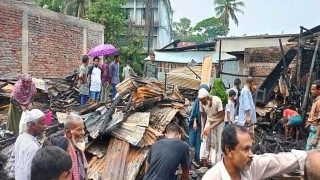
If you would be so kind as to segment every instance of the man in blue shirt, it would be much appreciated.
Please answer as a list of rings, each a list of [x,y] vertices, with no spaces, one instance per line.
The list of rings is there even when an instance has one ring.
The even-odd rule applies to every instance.
[[[112,90],[112,98],[114,98],[115,97],[117,93],[116,89],[116,85],[120,83],[119,72],[119,63],[121,59],[120,60],[120,55],[116,54],[115,56],[114,54],[114,60],[111,64],[109,68],[109,75],[111,80]]]
[[[250,90],[250,88],[253,84],[254,79],[252,77],[248,77],[246,83],[241,91],[240,95],[239,104],[239,111],[238,120],[237,124],[241,126],[245,126],[251,133],[252,136],[253,134],[253,124],[257,122],[256,118],[256,114],[255,105],[253,101],[252,94]]]

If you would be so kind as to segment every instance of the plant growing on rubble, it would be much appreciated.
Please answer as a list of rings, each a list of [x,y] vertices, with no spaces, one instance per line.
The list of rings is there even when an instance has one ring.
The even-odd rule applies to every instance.
[[[215,9],[216,13],[220,20],[223,24],[229,27],[229,22],[230,18],[234,21],[237,26],[238,26],[239,23],[237,17],[236,18],[236,13],[240,13],[244,14],[244,13],[240,8],[245,6],[245,4],[243,2],[235,0],[214,0]]]

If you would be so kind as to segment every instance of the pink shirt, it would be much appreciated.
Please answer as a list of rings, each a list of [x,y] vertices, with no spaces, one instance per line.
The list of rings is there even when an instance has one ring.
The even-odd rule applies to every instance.
[[[289,109],[285,109],[283,112],[283,116],[287,116],[291,117],[295,115],[299,115],[299,113],[293,110]]]

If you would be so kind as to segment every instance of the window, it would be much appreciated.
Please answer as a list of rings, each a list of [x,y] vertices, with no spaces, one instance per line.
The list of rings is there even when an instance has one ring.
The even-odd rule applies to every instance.
[[[130,9],[126,9],[125,15],[125,19],[128,20],[130,19]]]
[[[143,7],[142,12],[142,18],[145,19],[146,17],[145,7],[144,9]]]

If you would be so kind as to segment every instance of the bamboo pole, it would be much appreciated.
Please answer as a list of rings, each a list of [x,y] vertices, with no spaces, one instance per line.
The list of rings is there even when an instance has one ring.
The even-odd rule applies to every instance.
[[[291,87],[289,82],[290,80],[288,76],[288,65],[287,67],[285,56],[283,47],[281,39],[279,39],[279,42],[282,55],[283,63],[283,70],[282,74],[283,72],[285,82],[288,89],[289,90],[291,89]],[[289,91],[289,99],[290,101],[292,97],[292,93]],[[284,104],[286,103],[286,99],[285,97]]]
[[[311,65],[309,72],[309,74],[306,88],[305,92],[302,106],[303,116],[304,117],[306,113],[307,100],[309,93],[309,91],[311,84],[312,73],[314,68],[315,62],[317,55],[318,50],[320,41],[320,35],[318,35],[317,41],[315,49],[312,60]]]
[[[302,48],[303,50],[302,44],[303,32],[303,28],[304,27],[300,26],[300,31],[298,43],[298,58],[297,67],[297,71],[296,75],[297,73],[296,79],[297,77],[297,86],[300,91],[301,86],[300,79],[301,81],[300,73],[301,75],[301,70],[302,54]]]

